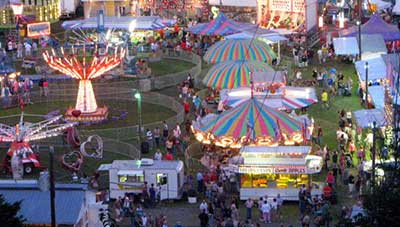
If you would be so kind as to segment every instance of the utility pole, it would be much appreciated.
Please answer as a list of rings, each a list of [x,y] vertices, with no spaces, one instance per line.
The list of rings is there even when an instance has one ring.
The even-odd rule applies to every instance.
[[[376,121],[374,121],[372,127],[373,138],[372,151],[372,172],[371,176],[372,182],[372,189],[374,192],[375,188],[375,168],[376,150],[376,129],[377,131],[376,125]]]
[[[359,54],[359,60],[361,60],[361,56],[362,52],[361,47],[361,22],[362,18],[361,13],[362,13],[361,0],[357,0],[358,12],[358,21],[356,23],[358,27],[358,38]]]
[[[56,221],[55,202],[55,192],[54,173],[54,147],[52,146],[50,146],[49,155],[49,161],[50,179],[50,192],[51,218],[51,227],[56,227]]]
[[[365,65],[365,94],[366,92],[365,99],[365,103],[367,110],[369,106],[368,101],[368,85],[369,87],[368,79],[369,81],[368,76],[368,62],[366,62]]]

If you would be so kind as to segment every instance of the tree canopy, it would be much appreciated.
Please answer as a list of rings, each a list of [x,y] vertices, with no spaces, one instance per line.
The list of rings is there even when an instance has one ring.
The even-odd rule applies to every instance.
[[[21,202],[16,202],[12,204],[8,203],[0,193],[0,220],[1,226],[6,227],[22,227],[25,220],[21,215],[18,215],[19,209],[20,211],[20,206]]]

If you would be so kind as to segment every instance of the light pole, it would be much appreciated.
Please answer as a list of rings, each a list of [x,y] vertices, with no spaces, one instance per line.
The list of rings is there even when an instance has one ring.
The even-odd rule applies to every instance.
[[[358,27],[358,42],[359,56],[359,60],[361,60],[361,56],[362,52],[361,47],[361,22],[359,19],[356,23]]]
[[[23,11],[23,4],[21,3],[12,3],[11,5],[10,3],[10,7],[12,8],[13,13],[16,18],[16,27],[18,42],[20,41],[19,24],[19,17],[22,15]]]
[[[51,218],[51,227],[55,227],[56,226],[56,222],[55,203],[55,193],[54,166],[54,147],[52,146],[50,146],[49,151],[49,162],[50,180],[50,192]]]
[[[365,93],[366,91],[365,102],[366,107],[368,110],[368,88],[369,84],[368,83],[368,62],[366,62],[365,65]]]
[[[141,146],[142,140],[142,122],[142,114],[141,101],[141,97],[142,99],[140,92],[136,89],[131,90],[133,91],[134,98],[137,100],[138,110],[139,120],[138,124],[139,128],[139,146]]]

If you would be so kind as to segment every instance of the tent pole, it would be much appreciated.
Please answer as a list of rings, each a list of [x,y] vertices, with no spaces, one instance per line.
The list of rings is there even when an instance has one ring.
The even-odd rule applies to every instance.
[[[278,41],[278,56],[277,65],[280,65],[281,58],[281,54],[280,51],[281,53],[280,48],[280,41]]]

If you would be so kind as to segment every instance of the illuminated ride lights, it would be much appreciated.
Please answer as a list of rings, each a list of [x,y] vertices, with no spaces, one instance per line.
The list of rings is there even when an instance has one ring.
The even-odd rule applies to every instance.
[[[125,50],[121,48],[116,48],[113,54],[107,54],[104,56],[100,56],[96,45],[93,56],[90,62],[87,62],[86,55],[86,47],[82,48],[83,56],[82,62],[78,59],[77,50],[72,46],[72,53],[70,54],[65,53],[63,48],[61,48],[61,57],[57,55],[53,49],[50,54],[47,50],[43,55],[44,59],[50,67],[72,77],[73,78],[79,80],[79,86],[75,109],[69,108],[65,115],[65,119],[72,121],[95,122],[105,120],[108,115],[108,111],[107,107],[98,107],[97,104],[91,81],[99,77],[103,74],[118,66],[122,62],[125,55]],[[108,45],[105,49],[106,49],[105,53],[108,53]]]
[[[57,122],[62,118],[62,115],[56,116],[52,118],[36,123],[24,122],[24,113],[21,113],[20,122],[14,126],[5,125],[0,123],[0,142],[12,142],[6,156],[11,157],[17,155],[21,155],[23,163],[33,163],[35,167],[39,167],[40,165],[38,158],[33,152],[30,147],[29,142],[57,136],[61,135],[68,128],[73,127],[77,124],[73,122],[61,124]]]

